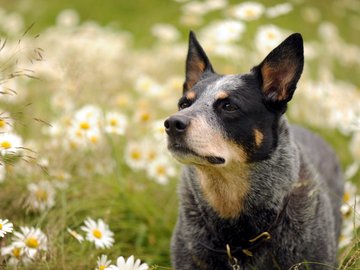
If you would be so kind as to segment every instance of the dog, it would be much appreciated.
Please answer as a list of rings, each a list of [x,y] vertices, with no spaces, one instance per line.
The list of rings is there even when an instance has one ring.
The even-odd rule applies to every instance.
[[[336,256],[341,226],[340,204],[343,193],[343,182],[341,170],[334,152],[320,137],[301,127],[289,124],[284,114],[288,103],[292,98],[304,66],[303,41],[301,34],[297,33],[292,34],[266,56],[264,60],[245,74],[231,75],[221,75],[215,72],[205,52],[194,33],[190,31],[188,52],[186,60],[186,77],[183,88],[183,94],[178,103],[179,111],[166,119],[164,124],[167,135],[167,146],[173,157],[184,165],[178,192],[180,200],[178,218],[171,242],[171,258],[173,267],[178,270],[215,269],[330,269],[337,265]]]

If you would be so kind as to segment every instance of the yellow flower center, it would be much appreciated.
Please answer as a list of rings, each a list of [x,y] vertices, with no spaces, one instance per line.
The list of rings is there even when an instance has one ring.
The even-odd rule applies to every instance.
[[[99,268],[99,270],[103,270],[107,267],[104,265],[100,265]]]
[[[83,134],[82,130],[78,129],[78,131],[77,129],[75,133],[76,137],[80,138],[84,135]]]
[[[3,227],[3,226],[0,222],[0,231]]]
[[[95,144],[98,142],[98,137],[96,136],[91,136],[90,139],[91,142]]]
[[[347,203],[350,201],[350,196],[349,192],[344,192],[343,199],[344,202]]]
[[[4,127],[6,125],[6,121],[2,119],[0,119],[0,128]]]
[[[163,175],[167,172],[166,171],[165,167],[161,166],[157,166],[156,170],[158,175]]]
[[[39,243],[37,239],[33,237],[28,237],[25,242],[26,246],[30,247],[31,248],[37,248],[39,245]]]
[[[65,180],[65,174],[63,173],[58,173],[60,174],[56,175],[57,179],[62,181]]]
[[[143,90],[148,91],[150,90],[152,83],[150,81],[146,81],[142,83],[142,86]]]
[[[140,121],[144,122],[148,122],[150,119],[150,114],[146,112],[142,112],[144,113],[141,113],[140,117]]]
[[[111,119],[110,122],[111,127],[112,126],[116,126],[118,123],[117,119]]]
[[[165,127],[159,127],[158,130],[158,132],[163,133],[164,135],[165,131]]]
[[[248,17],[252,17],[256,14],[255,13],[253,9],[247,9],[245,12],[246,16]]]
[[[135,150],[131,152],[131,158],[135,160],[137,160],[141,159],[141,155],[140,151]]]
[[[268,39],[271,40],[275,38],[275,34],[271,32],[268,32],[267,35]]]
[[[91,127],[90,126],[88,122],[81,122],[80,124],[80,128],[86,130],[87,130]]]
[[[11,148],[11,143],[8,141],[2,141],[1,143],[1,147],[5,149],[7,149]]]
[[[148,159],[152,161],[153,160],[156,158],[157,154],[155,151],[150,151],[148,154]]]
[[[128,97],[124,96],[118,96],[116,100],[117,105],[121,107],[123,107],[127,105],[128,105],[129,101]]]
[[[19,258],[21,253],[21,249],[16,247],[14,249],[13,247],[12,254],[13,256],[17,258]]]
[[[94,229],[92,233],[93,233],[93,236],[99,239],[102,238],[102,234],[100,230],[96,229]]]
[[[46,201],[48,197],[48,195],[46,191],[42,189],[40,189],[35,192],[35,196],[38,201]]]

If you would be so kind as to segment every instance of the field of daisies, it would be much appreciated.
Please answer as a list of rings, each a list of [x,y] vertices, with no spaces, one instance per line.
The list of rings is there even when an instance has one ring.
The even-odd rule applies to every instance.
[[[104,1],[96,20],[84,14],[96,14],[96,1],[78,1],[75,7],[67,0],[52,4],[34,1],[4,1],[4,6],[0,6],[0,269],[114,269],[127,270],[170,269],[169,244],[177,213],[177,200],[176,189],[180,168],[167,152],[163,123],[166,117],[177,110],[176,105],[182,90],[188,31],[193,29],[219,73],[244,73],[262,60],[264,56],[290,33],[302,32],[305,42],[305,69],[297,91],[287,113],[291,121],[305,125],[323,136],[336,150],[342,165],[346,181],[342,209],[344,220],[339,253],[339,269],[360,269],[360,194],[360,119],[360,2],[356,0],[336,1],[311,1],[307,0],[248,2],[225,0],[207,0],[137,1],[131,1],[131,9],[125,4]]]

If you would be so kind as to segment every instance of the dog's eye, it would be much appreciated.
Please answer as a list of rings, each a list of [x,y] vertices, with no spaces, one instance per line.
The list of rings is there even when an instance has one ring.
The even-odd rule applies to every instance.
[[[227,103],[224,103],[221,107],[224,111],[231,112],[235,111],[239,109],[239,107],[233,103],[229,102],[225,102]]]
[[[183,101],[178,104],[179,110],[181,110],[186,108],[190,106],[192,104],[188,101]]]

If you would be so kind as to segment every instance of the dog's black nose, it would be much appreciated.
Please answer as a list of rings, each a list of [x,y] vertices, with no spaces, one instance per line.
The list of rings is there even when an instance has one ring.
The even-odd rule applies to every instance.
[[[185,132],[190,123],[190,119],[184,116],[175,115],[168,118],[164,123],[165,129],[167,134],[171,136],[172,135],[179,135]]]

